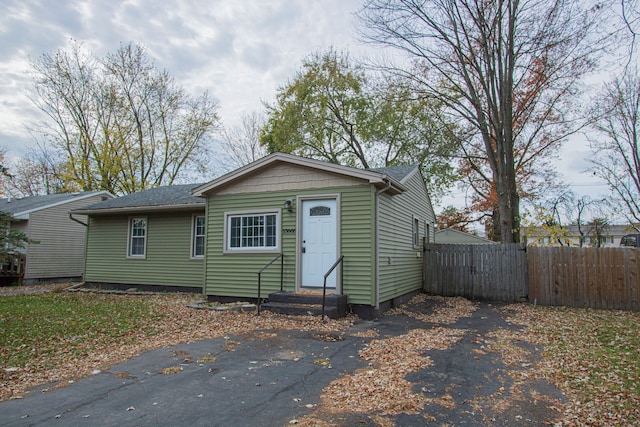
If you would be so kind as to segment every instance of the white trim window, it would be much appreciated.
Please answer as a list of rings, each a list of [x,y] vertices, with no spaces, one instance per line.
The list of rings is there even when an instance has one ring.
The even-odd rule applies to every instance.
[[[130,217],[129,222],[128,257],[135,258],[145,258],[146,254],[147,228],[147,217]]]
[[[192,223],[192,247],[191,258],[203,258],[205,250],[205,216],[201,215],[194,215]]]
[[[279,213],[270,211],[268,212],[232,213],[226,213],[226,250],[231,252],[240,251],[278,251],[280,238],[279,227]]]

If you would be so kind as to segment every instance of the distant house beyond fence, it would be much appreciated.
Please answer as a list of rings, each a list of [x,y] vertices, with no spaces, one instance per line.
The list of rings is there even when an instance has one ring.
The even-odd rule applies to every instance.
[[[425,248],[424,265],[424,290],[431,294],[510,302],[526,300],[542,305],[555,305],[611,309],[640,310],[640,248],[630,248],[526,247],[522,244],[470,245],[427,244]]]

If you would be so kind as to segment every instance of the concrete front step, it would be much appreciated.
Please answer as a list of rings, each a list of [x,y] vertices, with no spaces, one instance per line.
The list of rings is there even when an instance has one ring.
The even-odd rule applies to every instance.
[[[261,307],[267,310],[283,314],[300,315],[312,314],[313,315],[321,315],[322,309],[322,294],[283,292],[269,293],[269,298],[267,303],[261,305]],[[345,317],[347,313],[347,295],[340,295],[330,294],[325,296],[325,314],[331,318]]]
[[[291,315],[306,315],[321,316],[322,312],[322,306],[314,304],[299,304],[276,302],[266,302],[261,305],[261,310],[265,310],[280,314]],[[325,306],[325,316],[334,319],[339,318],[337,306]]]

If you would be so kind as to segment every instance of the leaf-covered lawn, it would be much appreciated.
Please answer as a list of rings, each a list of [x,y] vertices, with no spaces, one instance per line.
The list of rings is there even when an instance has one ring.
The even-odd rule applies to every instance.
[[[543,346],[545,358],[541,363],[545,376],[569,397],[564,409],[565,419],[563,425],[640,425],[640,313],[623,311],[542,307],[534,308],[529,305],[518,305],[512,321],[528,326],[523,339]]]
[[[0,296],[0,400],[23,396],[29,388],[49,383],[59,386],[97,370],[102,370],[151,349],[208,338],[249,333],[253,331],[290,329],[335,332],[345,331],[355,319],[349,318],[320,323],[317,318],[280,316],[264,312],[259,318],[255,314],[190,309],[185,306],[193,297],[184,295],[138,296],[55,293],[39,295]],[[502,308],[511,322],[525,326],[524,330],[510,332],[502,341],[523,340],[544,347],[544,360],[533,361],[531,369],[555,384],[567,397],[562,425],[640,425],[640,313],[617,311],[539,307],[523,304],[515,304]],[[390,356],[387,351],[377,351],[375,339],[361,357],[374,361],[381,376],[371,369],[344,376],[325,391],[332,401],[352,388],[350,404],[353,408],[368,407],[367,394],[355,393],[375,380],[395,383],[402,389],[404,378],[397,366],[412,366],[415,354],[399,350],[424,347],[414,345],[416,340],[433,343],[436,347],[449,345],[458,338],[437,333],[436,327],[426,335],[407,334],[396,338],[391,347],[400,351]],[[458,318],[468,316],[474,305],[460,299],[435,298],[441,305],[423,320],[436,324],[446,325]],[[397,407],[407,410],[406,396],[399,392],[397,402],[381,399],[375,403],[390,414]],[[509,355],[509,345],[503,349],[503,358]]]

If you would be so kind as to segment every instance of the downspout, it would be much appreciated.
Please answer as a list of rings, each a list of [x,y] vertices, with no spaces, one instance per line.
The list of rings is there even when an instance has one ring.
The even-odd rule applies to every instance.
[[[209,300],[208,299],[206,291],[207,281],[207,258],[208,248],[209,220],[208,222],[209,216],[208,212],[209,210],[209,199],[205,197],[205,230],[204,253],[202,267],[202,295],[205,301]],[[226,227],[225,223],[222,227]]]
[[[387,180],[387,186],[381,189],[376,192],[375,217],[375,264],[376,268],[375,287],[375,306],[376,310],[379,310],[380,290],[380,286],[379,282],[380,278],[380,271],[379,253],[380,251],[379,244],[379,195],[380,195],[390,189],[392,185],[390,180]]]
[[[85,233],[85,238],[83,256],[83,263],[82,280],[81,284],[84,284],[85,279],[86,275],[87,263],[88,241],[88,224],[81,221],[73,217],[73,216],[72,212],[69,212],[69,219],[82,225],[87,229]]]

